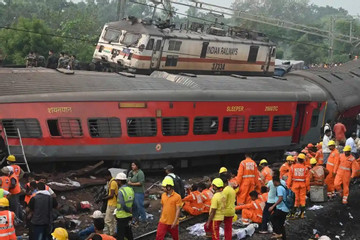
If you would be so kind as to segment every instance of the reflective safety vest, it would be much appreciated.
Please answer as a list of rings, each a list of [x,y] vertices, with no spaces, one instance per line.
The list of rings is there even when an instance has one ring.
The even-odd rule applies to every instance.
[[[14,218],[15,216],[13,212],[6,210],[2,210],[4,211],[0,211],[0,239],[9,240],[15,240],[16,238],[15,230],[14,225]]]
[[[0,188],[0,198],[3,198],[4,196],[4,189]]]
[[[324,185],[325,175],[325,168],[322,166],[314,166],[310,171],[310,185],[322,186]]]
[[[133,216],[131,212],[127,212],[123,209],[119,199],[120,199],[120,194],[122,195],[125,205],[128,209],[131,209],[133,205],[134,199],[134,192],[132,188],[125,185],[126,186],[122,186],[119,190],[117,201],[117,207],[116,214],[116,218],[125,218]]]
[[[19,178],[21,171],[21,170],[20,166],[13,164],[15,165],[10,165],[11,168],[12,166],[13,172],[18,178]]]
[[[239,187],[243,181],[250,181],[254,183],[258,183],[259,181],[259,174],[257,166],[255,162],[251,158],[247,158],[244,160],[240,162],[238,172],[237,179]]]
[[[11,185],[11,180],[14,178],[16,180],[16,184],[14,188],[10,189],[9,190],[10,193],[13,194],[17,194],[21,192],[21,189],[18,178],[15,174],[14,172],[10,177],[10,183]]]
[[[7,191],[9,191],[10,183],[10,178],[6,176],[1,176],[3,177],[0,177],[1,184],[1,188]]]

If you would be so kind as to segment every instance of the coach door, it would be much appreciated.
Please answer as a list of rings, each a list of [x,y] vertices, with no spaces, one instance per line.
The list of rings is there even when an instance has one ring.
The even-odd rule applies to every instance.
[[[292,143],[299,143],[301,138],[302,128],[306,114],[305,115],[306,104],[298,104],[297,106],[296,113],[295,117],[293,134],[292,139]]]
[[[161,38],[159,39],[155,39],[155,43],[153,49],[151,60],[151,69],[158,69],[161,61],[161,56],[162,50],[161,52],[162,46],[162,40]]]

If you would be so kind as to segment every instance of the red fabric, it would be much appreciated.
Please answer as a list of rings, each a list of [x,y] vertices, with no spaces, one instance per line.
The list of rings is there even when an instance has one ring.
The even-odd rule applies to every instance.
[[[231,240],[232,238],[232,223],[233,217],[224,217],[224,234],[225,240]]]
[[[211,221],[208,228],[205,223],[204,228],[207,236],[210,236],[211,234],[212,240],[220,240],[219,231],[220,225],[222,221]]]
[[[337,141],[342,141],[346,140],[345,136],[346,128],[342,123],[338,123],[334,126],[333,130],[335,133],[335,137]]]
[[[167,232],[169,232],[174,240],[178,240],[179,238],[179,226],[177,225],[173,228],[171,228],[171,225],[167,225],[159,222],[158,225],[157,229],[156,240],[163,240]]]

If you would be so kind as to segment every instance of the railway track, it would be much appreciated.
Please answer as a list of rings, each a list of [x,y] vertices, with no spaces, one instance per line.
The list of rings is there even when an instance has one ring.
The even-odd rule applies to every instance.
[[[179,225],[181,224],[181,228],[185,228],[185,229],[189,226],[206,220],[208,215],[206,214],[201,214],[203,215],[196,216],[192,216],[188,217],[180,222]],[[155,229],[134,238],[134,240],[146,240],[155,239],[156,233],[157,233],[157,229]],[[180,233],[180,230],[179,231]]]

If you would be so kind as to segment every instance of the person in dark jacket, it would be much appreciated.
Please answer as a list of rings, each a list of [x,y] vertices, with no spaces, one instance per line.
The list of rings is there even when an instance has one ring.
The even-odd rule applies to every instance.
[[[46,67],[49,68],[56,69],[58,64],[58,59],[55,55],[53,50],[49,50],[49,55],[47,60]]]
[[[51,228],[53,221],[53,208],[57,208],[57,203],[56,199],[51,197],[49,191],[45,190],[45,185],[43,182],[39,182],[37,185],[38,190],[35,196],[31,198],[31,199],[27,208],[28,218],[30,221],[30,229],[31,235],[30,239],[37,240],[46,240],[51,239]]]

